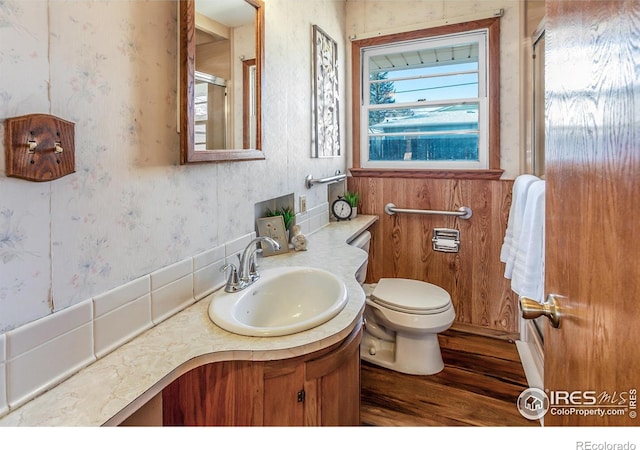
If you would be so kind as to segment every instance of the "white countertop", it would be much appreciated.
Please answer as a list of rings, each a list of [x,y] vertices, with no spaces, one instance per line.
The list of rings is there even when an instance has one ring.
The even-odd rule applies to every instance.
[[[117,425],[152,398],[179,376],[191,369],[210,362],[229,360],[273,360],[294,357],[320,350],[344,339],[359,321],[364,307],[365,295],[354,277],[356,271],[368,256],[360,249],[347,245],[350,240],[377,220],[376,216],[360,215],[351,221],[333,222],[308,237],[308,251],[299,252],[291,251],[285,254],[259,259],[259,270],[281,266],[309,266],[323,268],[341,277],[347,285],[350,299],[344,309],[333,319],[313,329],[291,335],[278,337],[248,337],[230,333],[216,326],[208,317],[210,295],[140,335],[41,395],[0,419],[0,426],[86,426]]]

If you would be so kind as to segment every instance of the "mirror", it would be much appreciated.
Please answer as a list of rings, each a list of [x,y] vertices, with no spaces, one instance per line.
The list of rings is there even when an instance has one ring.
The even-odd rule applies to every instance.
[[[184,0],[179,2],[179,119],[181,164],[191,163],[264,159],[261,149],[261,106],[262,70],[264,59],[264,3],[260,0]]]

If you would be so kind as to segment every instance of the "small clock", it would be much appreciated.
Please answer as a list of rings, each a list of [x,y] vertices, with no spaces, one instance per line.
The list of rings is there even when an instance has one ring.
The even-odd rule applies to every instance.
[[[346,200],[341,197],[337,197],[339,198],[332,203],[332,212],[338,221],[350,219],[352,212],[352,208],[350,204]]]

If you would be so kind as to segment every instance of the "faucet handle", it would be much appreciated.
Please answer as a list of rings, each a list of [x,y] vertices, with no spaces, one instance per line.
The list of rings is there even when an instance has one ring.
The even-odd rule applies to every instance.
[[[235,288],[237,288],[240,284],[237,268],[234,264],[228,263],[221,267],[220,270],[222,272],[226,272],[227,269],[231,269],[225,287],[225,292],[235,292]]]

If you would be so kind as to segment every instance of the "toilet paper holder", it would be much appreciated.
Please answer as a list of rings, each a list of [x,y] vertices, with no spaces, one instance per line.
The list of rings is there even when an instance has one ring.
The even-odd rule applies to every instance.
[[[432,242],[434,251],[453,253],[457,253],[459,251],[460,239],[460,234],[459,230],[443,228],[434,228],[433,233]]]

